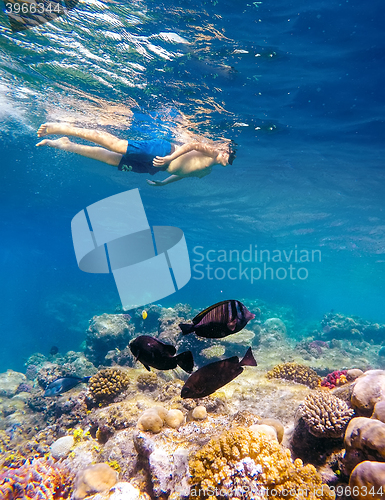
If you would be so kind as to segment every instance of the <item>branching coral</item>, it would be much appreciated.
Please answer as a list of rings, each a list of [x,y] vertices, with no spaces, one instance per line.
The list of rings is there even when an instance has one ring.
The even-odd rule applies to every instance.
[[[218,498],[236,498],[241,497],[246,500],[253,498],[265,498],[269,499],[284,498],[288,500],[294,500],[298,498],[332,500],[334,496],[326,485],[322,484],[321,478],[312,465],[304,466],[300,458],[292,462],[290,451],[284,448],[275,441],[271,441],[263,435],[256,435],[246,428],[238,427],[222,434],[219,438],[213,439],[199,451],[189,463],[192,487],[189,498],[205,498],[211,500]]]
[[[150,373],[144,373],[139,375],[137,379],[137,385],[138,389],[143,390],[153,391],[158,388],[161,384],[161,382],[158,376],[153,372],[148,372]]]
[[[89,382],[89,388],[96,401],[103,401],[110,400],[127,388],[130,382],[128,374],[123,370],[112,368],[107,369],[102,369],[92,377]]]
[[[72,478],[66,470],[44,459],[35,459],[31,462],[27,461],[20,467],[16,469],[10,468],[0,473],[0,498],[3,500],[29,499],[50,500],[60,500],[69,498],[69,494]]]
[[[341,438],[343,435],[348,423],[355,413],[344,401],[329,393],[324,391],[316,391],[306,397],[305,401],[300,405],[298,409],[310,433],[317,437],[334,438]]]
[[[306,366],[295,363],[283,363],[275,366],[272,370],[267,373],[267,376],[269,379],[274,378],[279,378],[292,381],[306,385],[312,388],[319,386],[321,379],[315,371],[310,368]]]

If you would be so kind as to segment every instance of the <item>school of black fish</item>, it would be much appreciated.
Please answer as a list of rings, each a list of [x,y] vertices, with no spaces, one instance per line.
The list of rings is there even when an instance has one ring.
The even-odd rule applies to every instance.
[[[254,319],[255,315],[249,311],[244,304],[237,300],[225,300],[207,308],[194,317],[191,324],[179,323],[183,335],[194,333],[198,336],[208,338],[223,338],[229,335],[234,334],[242,330],[250,320]],[[181,391],[181,398],[202,398],[213,393],[230,382],[243,372],[243,366],[258,366],[250,346],[241,361],[237,356],[208,364],[200,368],[191,374],[185,383]],[[186,351],[176,355],[176,348],[172,345],[166,344],[151,336],[141,335],[130,342],[129,347],[136,361],[140,361],[149,372],[151,367],[160,370],[167,370],[174,369],[179,366],[188,373],[192,373],[194,366],[192,351]],[[90,377],[62,377],[50,383],[45,391],[44,396],[49,397],[57,396],[83,382],[88,382]]]

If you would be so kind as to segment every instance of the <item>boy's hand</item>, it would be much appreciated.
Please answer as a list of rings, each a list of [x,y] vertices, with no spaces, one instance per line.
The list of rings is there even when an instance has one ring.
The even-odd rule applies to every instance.
[[[147,179],[146,181],[149,185],[154,186],[160,186],[164,185],[163,182],[164,181],[150,180]]]
[[[170,163],[171,159],[171,157],[172,156],[168,155],[163,157],[157,156],[155,157],[153,161],[153,166],[158,167],[160,167]]]

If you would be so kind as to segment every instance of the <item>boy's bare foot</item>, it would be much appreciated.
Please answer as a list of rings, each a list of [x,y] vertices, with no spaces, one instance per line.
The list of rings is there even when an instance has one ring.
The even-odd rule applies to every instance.
[[[66,149],[66,145],[67,147],[69,143],[70,145],[70,141],[67,137],[63,137],[55,140],[45,139],[36,144],[37,147],[43,146],[47,146],[58,149]]]
[[[66,123],[43,123],[39,128],[37,132],[38,137],[42,137],[47,135],[56,134],[68,134],[69,129],[70,125]]]

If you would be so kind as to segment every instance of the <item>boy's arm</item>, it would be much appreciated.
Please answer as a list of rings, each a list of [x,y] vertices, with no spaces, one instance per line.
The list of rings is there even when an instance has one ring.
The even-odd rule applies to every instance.
[[[180,180],[184,178],[183,177],[176,175],[172,175],[162,181],[152,180],[146,180],[149,185],[156,186],[163,186]]]
[[[169,163],[173,160],[186,153],[194,150],[200,152],[205,155],[209,157],[215,158],[218,154],[218,150],[211,146],[210,145],[198,142],[192,142],[185,144],[179,148],[170,155],[164,156],[165,157],[156,156],[153,161],[153,165],[157,167],[163,166]]]

